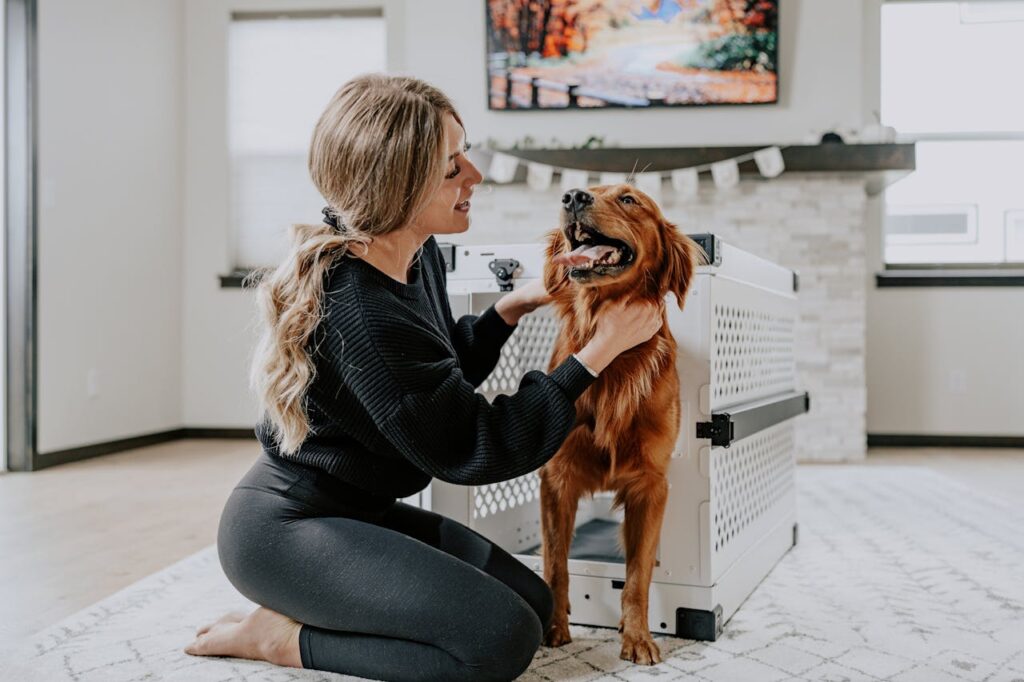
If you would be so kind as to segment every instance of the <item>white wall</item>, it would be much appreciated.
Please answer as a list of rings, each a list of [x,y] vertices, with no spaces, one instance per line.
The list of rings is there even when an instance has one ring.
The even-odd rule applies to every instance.
[[[564,144],[583,142],[592,134],[606,135],[606,144],[617,146],[673,146],[732,145],[800,142],[808,129],[860,124],[862,71],[861,46],[861,0],[780,0],[780,103],[771,105],[676,108],[646,111],[520,112],[488,111],[487,106],[485,69],[484,2],[475,0],[407,1],[407,31],[405,59],[411,73],[438,86],[453,98],[466,124],[470,141],[492,137],[505,144],[529,134],[545,146],[553,136]]]
[[[453,98],[467,126],[471,142],[492,137],[506,143],[529,134],[545,145],[553,137],[566,144],[584,141],[591,134],[604,135],[608,144],[645,146],[664,145],[718,145],[799,142],[808,130],[861,123],[861,7],[858,0],[781,0],[781,102],[777,105],[675,109],[659,111],[592,111],[570,114],[555,112],[490,112],[486,109],[484,3],[477,0],[390,0],[383,2],[393,42],[390,58],[393,69],[418,76],[438,85]],[[218,288],[217,276],[231,268],[228,245],[226,132],[224,128],[224,31],[229,10],[295,6],[279,0],[186,0],[186,83],[187,91],[184,381],[183,414],[188,426],[251,427],[256,412],[245,382],[254,330],[255,311],[252,292]],[[310,0],[303,7],[375,4]],[[296,221],[317,218],[320,206],[310,206],[310,216],[296,216]]]
[[[39,421],[38,447],[41,453],[173,428],[181,426],[181,141],[182,8],[179,0],[40,0],[38,18],[39,82],[38,176],[39,186]],[[87,396],[87,374],[96,369],[98,395]]]
[[[1024,340],[1024,288],[965,287],[961,288],[876,288],[874,274],[883,268],[881,225],[883,213],[882,197],[871,200],[866,209],[868,275],[867,288],[867,433],[872,434],[1024,436],[1024,362],[1020,361]],[[879,8],[882,0],[864,1],[864,111],[880,109]]]

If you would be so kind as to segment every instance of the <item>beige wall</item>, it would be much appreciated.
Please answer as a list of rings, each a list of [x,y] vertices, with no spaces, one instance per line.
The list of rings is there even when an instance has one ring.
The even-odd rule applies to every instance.
[[[390,1],[383,3],[393,41],[390,58],[393,69],[427,79],[445,90],[456,101],[474,143],[491,137],[507,142],[529,134],[545,145],[553,137],[564,143],[582,141],[591,134],[604,135],[609,145],[685,145],[799,142],[809,129],[861,123],[861,7],[858,0],[782,0],[781,101],[779,105],[698,108],[642,112],[629,111],[585,112],[574,115],[555,112],[489,112],[486,108],[484,65],[484,3],[476,0]],[[187,168],[185,244],[184,419],[191,426],[251,427],[255,412],[245,381],[253,333],[254,311],[251,292],[218,289],[217,276],[229,269],[224,107],[223,27],[229,8],[262,8],[286,5],[268,0],[186,0]],[[310,206],[309,215],[296,216],[296,220],[318,219],[320,206]],[[306,2],[310,6],[340,5],[336,2]]]
[[[181,426],[181,203],[182,8],[179,0],[40,0],[38,13],[39,105],[38,133],[39,271],[38,275],[39,449],[42,453]],[[89,396],[90,372],[96,392]]]
[[[867,284],[867,429],[869,434],[1024,436],[1024,322],[1024,288],[965,287],[955,288],[875,288],[873,273],[881,268],[880,199],[869,202],[868,220],[870,280]]]

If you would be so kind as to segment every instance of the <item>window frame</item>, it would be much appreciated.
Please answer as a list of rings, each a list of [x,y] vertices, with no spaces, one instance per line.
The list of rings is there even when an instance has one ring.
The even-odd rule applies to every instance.
[[[405,65],[405,39],[406,25],[403,0],[186,0],[184,7],[186,46],[184,57],[185,172],[183,179],[186,201],[184,212],[186,248],[193,257],[185,259],[185,278],[199,278],[198,287],[205,287],[212,277],[216,288],[237,288],[236,280],[230,275],[239,271],[235,260],[237,236],[232,225],[228,113],[228,40],[232,16],[249,14],[343,14],[347,12],[373,11],[382,13],[385,23],[387,73],[403,72]]]
[[[886,201],[883,195],[880,229],[880,254],[883,271],[892,271],[894,284],[887,280],[885,273],[880,273],[876,279],[878,286],[929,286],[928,282],[944,282],[938,286],[955,286],[954,282],[958,280],[973,282],[969,286],[1019,286],[1018,281],[1005,278],[1006,270],[1024,271],[1024,262],[1007,260],[1005,231],[1003,236],[1004,260],[987,262],[955,262],[929,261],[917,263],[895,262],[891,263],[886,260],[885,218],[887,213]],[[882,8],[883,4],[932,4],[940,2],[961,5],[965,0],[871,0],[865,7],[866,18],[865,49],[873,61],[868,68],[874,71],[865,81],[865,108],[876,113],[881,111],[882,60],[881,56]],[[896,143],[941,142],[1003,142],[1024,140],[1024,129],[1003,131],[960,131],[936,132],[897,131]],[[980,272],[994,270],[991,284],[979,283],[984,279]],[[935,270],[943,270],[948,275],[944,278],[935,278]],[[920,278],[909,278],[906,271],[919,271]]]

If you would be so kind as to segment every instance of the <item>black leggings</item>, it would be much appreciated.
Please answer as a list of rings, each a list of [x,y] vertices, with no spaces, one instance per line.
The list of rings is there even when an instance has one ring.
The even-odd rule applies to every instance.
[[[449,518],[397,501],[366,496],[320,471],[263,454],[231,493],[220,521],[217,543],[221,565],[230,582],[249,600],[302,622],[299,639],[303,667],[381,680],[511,680],[527,669],[551,621],[552,595],[544,581],[515,558],[479,534]]]

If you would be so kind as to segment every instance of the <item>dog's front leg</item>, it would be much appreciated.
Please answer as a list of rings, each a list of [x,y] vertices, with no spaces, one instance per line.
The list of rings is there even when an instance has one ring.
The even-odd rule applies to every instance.
[[[668,485],[664,475],[652,472],[630,482],[617,493],[624,506],[623,545],[626,555],[626,579],[622,595],[622,618],[620,622],[622,641],[621,658],[636,663],[649,665],[661,662],[660,652],[650,633],[648,621],[648,608],[649,592],[664,513],[668,495]]]
[[[553,611],[551,623],[544,640],[545,646],[556,647],[571,642],[568,617],[570,612],[569,595],[568,555],[573,536],[579,496],[570,486],[561,484],[563,480],[550,463],[541,468],[540,496],[542,519],[542,547],[545,579],[553,593]]]

